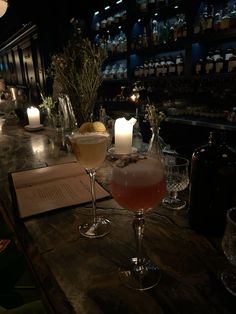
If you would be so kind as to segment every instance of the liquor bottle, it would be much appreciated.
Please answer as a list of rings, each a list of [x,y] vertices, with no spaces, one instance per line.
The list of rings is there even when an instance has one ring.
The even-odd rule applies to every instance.
[[[149,60],[148,69],[148,77],[153,77],[155,74],[155,65],[152,59]]]
[[[157,46],[159,42],[159,35],[158,28],[158,24],[157,20],[153,20],[152,23],[151,41],[151,43],[153,46]]]
[[[215,31],[219,31],[221,28],[222,16],[222,12],[224,11],[220,10],[216,12],[214,17],[213,24],[213,28]]]
[[[149,42],[147,33],[147,29],[145,26],[144,29],[142,37],[142,48],[147,48],[148,46],[148,42]]]
[[[224,69],[224,60],[219,49],[216,49],[214,53],[213,58],[215,62],[215,72],[218,73],[222,73]]]
[[[148,1],[146,0],[136,0],[136,3],[139,11],[142,12],[147,12],[148,10]]]
[[[228,6],[225,7],[227,8],[224,8],[221,22],[220,27],[221,30],[225,30],[230,28],[230,14]]]
[[[232,51],[232,55],[229,57],[228,62],[228,72],[236,72],[236,56],[234,52],[235,51]]]
[[[172,76],[175,75],[176,75],[176,64],[174,62],[172,57],[170,55],[168,58],[167,56],[167,61],[166,63],[168,67],[168,75]]]
[[[205,69],[205,73],[208,74],[212,74],[214,71],[214,60],[212,51],[209,51],[207,56],[206,58]]]
[[[208,13],[206,17],[206,21],[205,30],[207,32],[211,31],[213,28],[213,23],[214,11],[214,7],[215,6],[211,5],[208,8]]]
[[[165,57],[162,57],[160,61],[161,68],[161,72],[160,75],[162,76],[166,76],[167,74],[168,68],[167,66]]]
[[[184,61],[182,55],[177,55],[176,60],[176,70],[178,75],[183,75],[184,71]]]
[[[155,61],[155,71],[156,77],[158,77],[162,75],[162,66],[160,62],[161,62],[159,58],[158,57]]]
[[[149,61],[147,60],[145,60],[144,65],[143,75],[145,78],[148,77],[149,73]]]
[[[196,63],[195,66],[195,73],[198,75],[200,75],[204,73],[204,63],[202,58],[199,58]]]
[[[226,72],[229,72],[229,60],[233,55],[233,49],[231,48],[227,48],[225,54],[225,66]]]
[[[153,12],[151,11],[154,10],[156,7],[156,0],[148,0],[148,8],[149,12]]]
[[[236,154],[234,150],[227,146],[224,140],[224,135],[220,132],[215,131],[210,133],[208,144],[197,148],[193,153],[191,163],[190,186],[190,190],[189,209],[188,213],[189,217],[189,221],[191,228],[206,235],[210,235],[219,236],[223,233],[225,226],[226,211],[231,207],[236,205],[236,186],[235,182],[236,172]]]

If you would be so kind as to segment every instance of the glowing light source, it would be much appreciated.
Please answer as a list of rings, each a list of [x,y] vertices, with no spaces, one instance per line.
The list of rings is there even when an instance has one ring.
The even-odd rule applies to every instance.
[[[1,17],[6,13],[8,6],[8,1],[6,0],[0,0],[0,17]]]

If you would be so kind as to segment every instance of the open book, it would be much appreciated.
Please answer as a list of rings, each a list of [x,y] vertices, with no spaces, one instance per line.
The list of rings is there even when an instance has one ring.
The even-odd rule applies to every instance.
[[[91,201],[90,185],[89,176],[81,165],[77,162],[72,162],[70,163],[62,164],[12,173],[11,175],[20,217],[24,218],[27,217],[55,209],[81,204]],[[109,193],[101,186],[96,182],[95,188],[96,190],[96,198],[99,199],[109,196]]]

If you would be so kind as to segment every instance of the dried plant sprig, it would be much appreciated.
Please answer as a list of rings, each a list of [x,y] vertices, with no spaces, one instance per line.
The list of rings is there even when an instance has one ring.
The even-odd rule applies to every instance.
[[[40,108],[45,109],[53,110],[55,106],[55,102],[53,101],[52,97],[48,96],[50,97],[45,97],[44,96],[43,101],[39,106]]]
[[[61,53],[57,54],[52,57],[52,61],[50,71],[51,74],[61,87],[61,91],[68,95],[76,112],[77,117],[81,116],[81,121],[87,121],[92,113],[95,103],[97,95],[97,91],[103,80],[101,68],[103,63],[107,57],[107,52],[102,48],[95,45],[87,38],[83,38],[81,31],[74,19],[72,23],[74,27],[74,33],[72,38],[68,42]]]
[[[158,110],[155,104],[153,103],[148,104],[146,105],[145,112],[145,120],[149,122],[151,127],[153,128],[156,127],[160,127],[161,122],[164,120],[165,120],[166,116],[164,112]]]

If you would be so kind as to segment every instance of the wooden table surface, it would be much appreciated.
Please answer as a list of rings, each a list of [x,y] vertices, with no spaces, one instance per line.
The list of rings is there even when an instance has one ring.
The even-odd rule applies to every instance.
[[[236,298],[229,294],[222,285],[220,279],[220,272],[229,265],[221,250],[220,239],[208,239],[201,235],[196,233],[189,228],[187,209],[175,212],[166,209],[160,206],[145,216],[146,226],[144,240],[145,251],[152,261],[158,265],[161,270],[161,282],[155,287],[146,291],[134,291],[124,286],[120,281],[118,275],[118,269],[128,258],[137,255],[132,227],[133,214],[125,209],[120,208],[113,199],[98,201],[98,211],[111,221],[111,233],[101,239],[88,239],[81,236],[78,231],[78,225],[87,219],[92,213],[90,205],[67,209],[56,210],[46,214],[24,220],[20,220],[17,215],[17,209],[13,206],[10,193],[8,179],[8,172],[42,166],[46,164],[50,165],[75,160],[57,132],[44,129],[38,132],[28,132],[18,127],[5,127],[0,137],[0,198],[4,209],[2,213],[7,221],[14,230],[24,252],[29,264],[35,275],[44,300],[50,313],[65,313],[92,314],[109,313],[116,314],[121,313],[138,314],[145,313],[195,314],[212,313],[223,314],[236,313]],[[98,173],[98,179],[103,181],[107,173],[106,162],[103,167]]]

